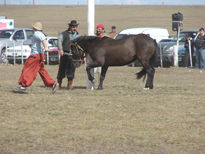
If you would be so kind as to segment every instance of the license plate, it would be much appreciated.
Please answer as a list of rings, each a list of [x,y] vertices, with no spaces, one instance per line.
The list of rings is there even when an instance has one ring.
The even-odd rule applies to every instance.
[[[17,53],[12,53],[13,57],[14,55],[17,56]]]
[[[57,58],[50,58],[50,61],[57,61]]]

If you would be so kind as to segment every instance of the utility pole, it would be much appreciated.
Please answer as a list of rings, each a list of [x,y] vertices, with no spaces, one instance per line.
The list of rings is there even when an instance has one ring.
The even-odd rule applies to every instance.
[[[33,0],[33,7],[35,4],[35,0]]]
[[[87,18],[88,26],[88,35],[90,36],[94,35],[94,30],[95,16],[95,0],[88,0],[88,14]]]
[[[4,0],[4,6],[6,6],[6,0]]]

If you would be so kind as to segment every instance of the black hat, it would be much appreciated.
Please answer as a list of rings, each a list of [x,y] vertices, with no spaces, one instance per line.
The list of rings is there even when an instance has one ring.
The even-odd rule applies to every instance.
[[[78,26],[79,25],[76,20],[71,20],[71,22],[67,24],[70,26]]]

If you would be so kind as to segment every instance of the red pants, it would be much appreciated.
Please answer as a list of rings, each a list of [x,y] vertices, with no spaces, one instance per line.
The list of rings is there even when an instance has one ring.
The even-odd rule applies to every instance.
[[[41,61],[44,59],[44,54],[36,54],[34,55],[30,55],[26,61],[23,68],[21,75],[18,81],[19,84],[24,87],[27,87],[31,85],[35,79],[37,75],[37,73],[39,73],[46,87],[52,87],[55,82],[48,73],[45,69],[44,66],[44,62]]]

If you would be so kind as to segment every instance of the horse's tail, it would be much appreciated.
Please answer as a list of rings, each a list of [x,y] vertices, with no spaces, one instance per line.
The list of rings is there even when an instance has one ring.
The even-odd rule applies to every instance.
[[[149,63],[152,68],[153,66],[154,68],[155,64],[157,58],[157,54],[159,50],[159,47],[155,39],[154,42],[155,47],[154,52],[151,58],[150,59]],[[145,80],[146,76],[147,73],[145,68],[143,68],[140,72],[136,73],[137,77],[137,79],[141,79],[144,75],[143,82]]]
[[[155,63],[157,58],[157,54],[159,50],[159,47],[155,39],[154,40],[155,50],[153,55],[152,56],[150,60],[150,64],[153,68],[155,65]]]

